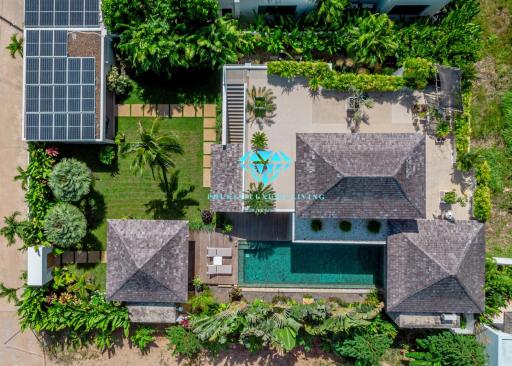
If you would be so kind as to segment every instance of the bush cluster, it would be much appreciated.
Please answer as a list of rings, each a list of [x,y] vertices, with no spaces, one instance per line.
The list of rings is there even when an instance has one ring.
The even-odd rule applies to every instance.
[[[125,96],[129,94],[133,86],[133,84],[123,67],[120,71],[116,66],[113,66],[107,75],[107,87],[109,91],[119,96]]]
[[[44,221],[44,230],[48,241],[62,247],[70,247],[77,244],[85,237],[87,229],[87,223],[84,214],[76,207],[70,204],[64,203],[58,203],[49,210]]]
[[[492,206],[491,201],[491,195],[490,188],[485,185],[477,185],[473,197],[473,216],[478,220],[486,222],[490,218]]]
[[[433,78],[434,78],[436,70],[435,69],[432,62],[429,60],[418,57],[412,57],[406,58],[403,62],[403,77],[406,81],[407,85],[408,86],[415,89],[424,89]]]
[[[49,178],[49,184],[56,199],[65,202],[75,202],[79,200],[84,196],[89,193],[92,181],[92,175],[90,170],[86,164],[75,159],[63,158],[53,169]]]
[[[308,62],[286,61],[273,61],[268,63],[268,73],[277,75],[285,78],[304,77],[308,80],[309,87],[313,90],[317,90],[321,87],[332,90],[347,91],[354,89],[365,92],[376,91],[397,91],[403,88],[406,84],[405,79],[399,76],[394,76],[375,74],[363,74],[343,73],[330,70],[329,65],[323,62]]]

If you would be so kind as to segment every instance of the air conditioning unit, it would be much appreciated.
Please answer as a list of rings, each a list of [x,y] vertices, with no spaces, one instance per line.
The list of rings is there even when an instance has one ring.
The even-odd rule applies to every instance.
[[[458,319],[458,315],[454,314],[442,314],[441,316],[441,320],[442,324],[456,324]]]

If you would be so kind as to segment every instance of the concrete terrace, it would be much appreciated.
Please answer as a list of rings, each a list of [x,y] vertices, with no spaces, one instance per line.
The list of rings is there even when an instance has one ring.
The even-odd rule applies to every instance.
[[[245,130],[245,149],[249,148],[251,136],[256,131],[266,132],[269,142],[269,148],[274,151],[282,151],[294,161],[296,157],[296,133],[353,133],[347,119],[347,105],[349,94],[326,90],[313,94],[308,87],[305,79],[297,78],[291,81],[274,75],[267,75],[266,70],[236,70],[236,78],[246,83],[248,89],[264,87],[273,91],[277,108],[270,123],[262,125],[247,123]],[[457,204],[447,208],[440,203],[440,192],[455,190],[457,194],[472,197],[471,187],[464,186],[461,176],[457,174],[454,165],[455,157],[452,139],[448,139],[442,144],[436,144],[434,136],[428,136],[426,143],[426,177],[427,219],[437,218],[446,210],[451,210],[457,220],[469,220],[471,211],[469,202],[464,208]],[[425,103],[425,95],[418,91],[403,91],[399,92],[368,93],[375,102],[372,109],[363,109],[368,118],[355,129],[362,133],[425,133],[423,125],[414,125],[412,109],[415,103]],[[295,194],[295,170],[293,162],[272,184],[277,194],[286,198],[276,202],[276,210],[281,211],[294,211],[295,207],[293,198]],[[253,179],[247,170],[244,179],[244,192]]]

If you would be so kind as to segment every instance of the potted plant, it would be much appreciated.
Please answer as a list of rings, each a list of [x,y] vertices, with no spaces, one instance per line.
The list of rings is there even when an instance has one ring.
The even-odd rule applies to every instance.
[[[440,139],[444,140],[450,134],[451,130],[449,123],[445,121],[441,121],[437,124],[436,129],[436,135],[438,139]]]
[[[311,230],[314,232],[318,232],[322,230],[322,221],[318,219],[313,219],[311,222]]]
[[[447,192],[445,192],[442,199],[444,203],[449,204],[455,204],[457,201],[457,196],[454,190],[453,191]]]
[[[374,220],[370,220],[367,225],[367,228],[370,233],[375,234],[379,233],[381,228],[381,222]]]
[[[346,220],[339,222],[339,227],[341,231],[345,232],[349,232],[351,230],[352,224],[350,221],[344,221]]]

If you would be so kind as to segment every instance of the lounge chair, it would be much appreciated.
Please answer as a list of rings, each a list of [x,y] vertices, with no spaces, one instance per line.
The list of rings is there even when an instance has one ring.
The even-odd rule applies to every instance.
[[[228,275],[232,274],[232,265],[219,265],[216,270],[217,270],[216,274],[224,274]]]
[[[212,257],[217,256],[217,248],[207,248],[207,257]]]
[[[217,254],[218,256],[227,257],[232,257],[232,248],[217,248]]]
[[[213,265],[207,265],[207,273],[208,275],[212,275],[217,274],[217,270],[219,266]]]

